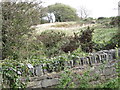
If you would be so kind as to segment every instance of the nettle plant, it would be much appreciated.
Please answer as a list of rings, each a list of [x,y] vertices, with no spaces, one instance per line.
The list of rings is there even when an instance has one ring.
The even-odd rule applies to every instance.
[[[59,82],[61,83],[56,87],[59,88],[75,88],[75,84],[72,80],[73,76],[72,77],[72,72],[70,70],[66,69],[65,70],[61,75],[61,78]]]
[[[11,60],[5,60],[2,64],[2,70],[1,70],[3,78],[2,88],[13,88],[11,89],[20,88],[25,88],[27,84],[27,79],[29,78],[26,78],[25,82],[23,82],[19,79],[22,77],[27,77],[28,70],[26,66],[24,65],[26,64],[20,63],[19,62],[14,60],[15,61]]]
[[[82,75],[74,73],[70,71],[70,70],[66,68],[62,74],[61,73],[61,78],[59,82],[60,84],[56,87],[59,88],[90,88],[91,87],[89,82],[90,80],[89,72],[88,71],[83,73],[80,74]]]
[[[80,73],[75,73],[67,68],[67,66],[64,70],[64,72],[62,72],[61,77],[59,82],[60,84],[56,87],[59,88],[114,88],[118,89],[120,88],[119,84],[120,80],[120,76],[119,78],[120,74],[119,72],[120,66],[119,68],[120,63],[120,62],[119,62],[115,64],[115,68],[117,73],[116,73],[118,77],[112,78],[106,78],[108,77],[102,78],[100,73],[101,72],[103,72],[103,70],[107,69],[105,68],[108,63],[108,61],[104,60],[104,61],[98,68],[98,69],[100,72],[96,72],[96,71],[95,72],[91,77],[91,75],[94,71],[95,70],[98,70],[96,69],[93,70],[93,72],[91,72],[92,68],[90,71],[90,67],[87,71],[83,71],[80,75]],[[115,60],[119,60],[118,53],[118,48],[116,48],[116,55],[117,59]],[[94,83],[97,83],[93,85],[92,83],[96,82]],[[68,57],[70,55],[69,53]]]
[[[49,58],[43,61],[45,62],[42,63],[46,64],[46,67],[43,68],[45,68],[50,72],[55,71],[56,72],[60,72],[58,71],[64,70],[64,65],[65,67],[64,62],[68,60],[68,56],[64,54],[59,56],[53,57],[52,56],[49,60]]]

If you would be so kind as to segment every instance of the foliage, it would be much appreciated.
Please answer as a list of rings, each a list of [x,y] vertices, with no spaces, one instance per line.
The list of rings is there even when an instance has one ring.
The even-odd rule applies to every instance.
[[[72,52],[78,48],[78,47],[82,48],[82,51],[87,52],[92,52],[93,47],[92,34],[94,29],[90,29],[89,27],[85,30],[81,30],[81,32],[78,32],[74,33],[74,36],[68,37],[69,43],[63,46],[62,49],[64,52],[68,53],[69,51]]]
[[[112,27],[115,27],[111,29],[112,32],[108,32],[108,33],[111,33],[111,35],[109,35],[110,38],[107,38],[108,41],[107,42],[106,41],[103,49],[112,49],[115,48],[117,44],[119,48],[120,47],[120,39],[119,38],[120,38],[120,31],[119,31],[119,26],[120,26],[119,20],[120,21],[120,17],[118,16],[117,17],[112,17],[110,22],[109,25],[111,25]],[[112,29],[115,29],[115,30],[112,30]],[[116,31],[116,33],[114,33]],[[112,33],[112,32],[114,32]],[[118,27],[117,26],[118,26]],[[112,35],[113,34],[113,35]]]
[[[59,82],[61,83],[56,87],[61,88],[90,88],[89,80],[90,78],[88,74],[88,72],[85,72],[81,75],[74,73],[67,69],[66,68],[62,74],[61,73],[61,78]]]
[[[104,17],[98,17],[98,20],[103,19],[107,19]]]
[[[114,78],[116,79],[112,79],[107,82],[103,83],[105,84],[99,84],[95,86],[98,88],[115,88],[113,89],[117,88],[116,89],[120,88],[119,85],[118,78]]]
[[[60,48],[66,53],[71,52],[72,52],[78,48],[79,47],[79,43],[77,39],[76,38],[75,33],[74,36],[68,37],[67,38],[69,42],[68,42],[64,45]]]
[[[66,37],[65,34],[60,34],[63,36],[61,36],[56,33],[52,31],[45,31],[47,32],[46,35],[47,33],[49,34],[45,36],[45,34],[42,33],[40,37],[38,37],[39,39],[40,40],[44,43],[46,47],[54,47],[54,51],[56,49],[56,50],[61,50],[65,52],[65,53],[72,52],[78,48],[79,47],[81,47],[83,51],[88,52],[92,52],[93,47],[91,46],[93,46],[92,37],[93,29],[90,29],[89,26],[86,30],[76,33],[74,33],[74,36],[70,36]],[[56,42],[57,44],[60,40],[60,46],[58,46],[58,49],[55,48]],[[50,51],[50,48],[49,49]],[[47,51],[48,53],[48,50]]]
[[[80,44],[82,51],[87,52],[92,52],[93,48],[93,44],[92,37],[93,35],[92,34],[94,30],[95,29],[92,29],[89,27],[88,26],[86,30],[81,30],[81,32],[75,33],[74,34],[74,41],[79,42],[77,43],[81,43]]]
[[[60,3],[56,3],[56,4],[48,6],[48,11],[49,13],[53,13],[55,16],[55,21],[58,22],[62,22],[71,21],[75,21],[76,20],[78,16],[77,17],[76,10],[75,9],[67,5],[62,4]]]
[[[102,25],[102,27],[106,25],[105,24],[107,25],[108,23],[110,27],[110,24],[109,24],[111,20],[111,18],[103,17],[98,17],[98,19],[96,21],[97,23]]]
[[[107,78],[103,81],[100,77],[102,76],[96,73],[93,73],[95,74],[91,76],[90,72],[91,72],[90,70],[83,72],[79,73],[73,72],[70,70],[66,68],[62,74],[61,73],[61,78],[59,82],[60,84],[56,87],[59,88],[83,88],[81,89],[86,88],[108,88],[110,89],[115,88],[113,89],[117,88],[116,89],[120,88],[119,83],[119,77],[111,78]],[[103,70],[102,66],[103,67],[106,65],[104,64],[103,63],[101,67],[98,67]],[[97,83],[93,85],[92,82],[96,82]],[[116,70],[118,69],[117,67]]]
[[[42,17],[46,16],[46,12],[45,11],[42,15],[41,10],[42,12],[44,11],[40,5],[32,2],[26,2],[22,3],[18,2],[19,3],[13,2],[3,2],[2,7],[3,19],[2,36],[3,34],[2,40],[3,38],[3,59],[5,60],[3,63],[2,71],[3,75],[3,83],[7,84],[12,88],[25,88],[26,86],[26,82],[24,83],[20,81],[21,76],[22,77],[27,77],[28,71],[27,66],[26,68],[25,63],[30,63],[34,65],[37,65],[41,63],[47,64],[47,67],[43,67],[45,68],[50,72],[53,70],[57,72],[58,72],[65,69],[66,67],[64,63],[66,61],[73,60],[80,57],[80,56],[84,56],[88,55],[84,52],[92,52],[93,50],[93,45],[95,44],[96,49],[95,47],[94,49],[99,50],[103,49],[103,47],[107,48],[108,46],[108,49],[113,48],[117,45],[120,46],[120,36],[120,31],[116,35],[115,32],[116,28],[105,28],[101,28],[101,30],[97,29],[96,35],[94,39],[97,42],[93,43],[93,30],[93,29],[89,28],[89,27],[85,30],[81,31],[80,33],[76,33],[75,32],[73,36],[66,36],[66,34],[62,32],[56,31],[47,30],[43,32],[42,32],[40,36],[37,36],[37,40],[32,34],[33,34],[29,28],[32,25],[40,24],[42,21]],[[89,77],[88,73],[84,73],[83,76],[78,76],[78,77],[70,71],[66,70],[62,75],[61,82],[59,87],[67,88],[71,88],[76,87],[76,82],[75,84],[76,77],[79,81],[77,82],[80,83],[80,88],[90,87],[89,81]],[[66,5],[61,4],[57,3],[57,4],[49,6],[48,8],[50,13],[53,12],[56,17],[56,21],[71,21],[76,20],[77,16],[76,14],[76,10]],[[115,79],[116,80],[112,80],[107,83],[101,85],[100,87],[111,87],[111,85],[114,85],[114,87],[119,87],[115,85],[117,80]],[[119,24],[119,20],[115,18],[110,23],[114,25]],[[64,27],[72,25],[62,24],[55,27]],[[113,36],[115,33],[115,35],[112,39],[111,34],[112,32]],[[10,58],[6,61],[5,58]],[[106,35],[106,31],[107,33],[109,35]]]
[[[110,41],[106,46],[106,48],[115,48],[115,47],[117,44],[119,48],[120,46],[120,29],[119,31],[120,25],[120,16],[119,16],[112,18],[111,24],[115,26],[118,26],[118,29],[116,34],[112,37]]]
[[[61,74],[60,84],[56,87],[59,88],[75,88],[75,85],[72,79],[73,78],[72,74],[69,70],[65,70],[64,73]]]
[[[2,32],[3,38],[2,36],[3,44],[3,59],[8,57],[9,56],[14,56],[15,54],[14,52],[18,51],[21,46],[23,45],[23,41],[24,39],[22,37],[27,34],[31,31],[29,28],[31,25],[38,24],[40,23],[40,18],[39,16],[40,12],[40,8],[38,4],[31,2],[17,2],[19,3],[15,2],[2,2],[2,21],[3,19],[2,28]]]
[[[117,17],[112,17],[110,24],[111,25],[116,26],[120,26],[120,16],[115,16]]]
[[[13,88],[11,89],[20,88],[25,88],[27,84],[27,81],[26,83],[27,80],[27,77],[26,80],[26,81],[22,82],[20,79],[22,75],[22,77],[26,77],[29,75],[27,75],[28,71],[26,66],[25,65],[25,64],[18,62],[14,60],[5,60],[2,64],[2,69],[3,83],[3,88]]]
[[[118,37],[119,39],[119,35],[117,37],[115,35],[119,34],[117,33],[119,31],[117,27],[113,27],[113,28],[108,27],[104,28],[100,26],[103,26],[102,25],[95,27],[95,28],[93,36],[94,46],[94,50],[98,50],[96,51],[106,49],[111,49],[115,48],[116,45],[118,40],[119,40]],[[114,37],[115,38],[116,37],[116,39],[113,40],[112,38]]]
[[[17,1],[19,2],[2,2],[2,21],[3,19],[2,28],[2,37],[3,43],[2,41],[3,46],[2,59],[4,60],[2,68],[3,78],[3,84],[7,84],[8,86],[9,87],[13,89],[18,88],[25,88],[27,84],[20,81],[21,73],[22,71],[22,75],[24,78],[24,76],[26,77],[27,72],[27,68],[22,64],[20,63],[25,63],[28,58],[34,57],[38,55],[39,54],[34,51],[40,46],[34,45],[35,41],[31,44],[30,44],[28,39],[31,35],[31,29],[29,29],[31,25],[39,24],[40,23],[40,19],[39,14],[40,16],[40,11],[41,7],[40,7],[39,3],[31,2],[21,2]],[[28,36],[28,38],[24,38],[27,36]],[[8,60],[5,59],[9,58],[8,59]],[[6,87],[7,86],[3,87],[6,88]],[[32,51],[31,49],[32,47]]]
[[[72,59],[74,59],[74,57],[77,58],[77,57],[85,57],[88,56],[88,53],[85,53],[84,51],[82,51],[82,49],[80,47],[75,50],[70,54],[72,58],[73,57]],[[73,56],[75,56],[73,57]]]
[[[41,35],[37,36],[37,39],[38,41],[43,43],[45,47],[44,52],[45,50],[45,53],[49,58],[52,54],[54,56],[60,53],[61,51],[60,52],[60,48],[64,43],[65,37],[65,33],[57,31],[49,30],[47,30],[43,32],[42,31]]]
[[[40,36],[37,37],[39,41],[40,40],[46,47],[52,47],[58,43],[58,42],[62,40],[63,37],[64,39],[65,35],[63,32],[61,32],[57,31],[59,32],[51,30],[47,30],[43,32],[42,32]]]
[[[88,52],[92,52],[93,51],[93,47],[92,34],[94,30],[95,29],[90,29],[89,27],[84,31],[83,31],[81,36],[80,39],[81,47],[83,51]]]
[[[84,72],[83,75],[83,76],[78,75],[78,78],[80,82],[79,87],[80,88],[91,88],[90,83],[89,84],[90,77],[88,72]]]

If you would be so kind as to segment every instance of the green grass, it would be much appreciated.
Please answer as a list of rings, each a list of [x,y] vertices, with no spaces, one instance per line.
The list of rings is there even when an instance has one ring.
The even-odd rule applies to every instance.
[[[86,27],[81,27],[81,25],[80,24],[84,22],[79,22],[79,24],[76,22],[56,22],[58,23],[53,23],[53,25],[47,26],[46,26],[42,28],[41,27],[37,28],[37,33],[38,35],[42,33],[41,32],[48,30],[62,31],[63,32],[68,36],[73,36],[74,32],[78,32],[82,30],[86,29]],[[118,28],[117,27],[111,28],[107,27],[103,27],[103,24],[96,24],[90,28],[94,28],[93,41],[97,43],[103,43],[109,41],[117,32]]]
[[[93,41],[99,43],[106,42],[110,40],[117,32],[118,28],[116,27],[112,28],[95,28],[95,30],[93,36]]]

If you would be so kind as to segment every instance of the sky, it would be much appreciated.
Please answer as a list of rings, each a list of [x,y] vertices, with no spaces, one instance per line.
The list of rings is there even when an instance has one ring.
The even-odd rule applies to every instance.
[[[58,3],[62,3],[70,6],[77,9],[78,12],[80,9],[80,7],[82,7],[86,8],[89,13],[89,17],[97,18],[100,17],[108,17],[117,16],[118,14],[118,3],[120,0],[42,0],[43,1],[43,6],[45,6],[45,7],[52,4]],[[33,0],[20,0],[23,1],[35,1]],[[0,2],[3,1],[7,1],[5,0],[0,0]],[[38,2],[41,1],[41,0],[37,0]],[[77,13],[80,14],[80,12]]]
[[[78,11],[80,8],[81,7],[85,7],[89,12],[89,17],[97,18],[100,17],[106,17],[117,16],[118,14],[118,3],[120,0],[41,0],[44,2],[43,5],[46,6],[57,3],[61,3],[69,5],[72,7],[77,9]]]

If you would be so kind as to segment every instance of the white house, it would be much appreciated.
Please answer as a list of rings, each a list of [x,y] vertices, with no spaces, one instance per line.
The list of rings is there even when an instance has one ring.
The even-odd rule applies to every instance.
[[[54,23],[55,21],[55,15],[52,13],[48,13],[47,16],[43,17],[42,19],[49,21],[50,23]]]

